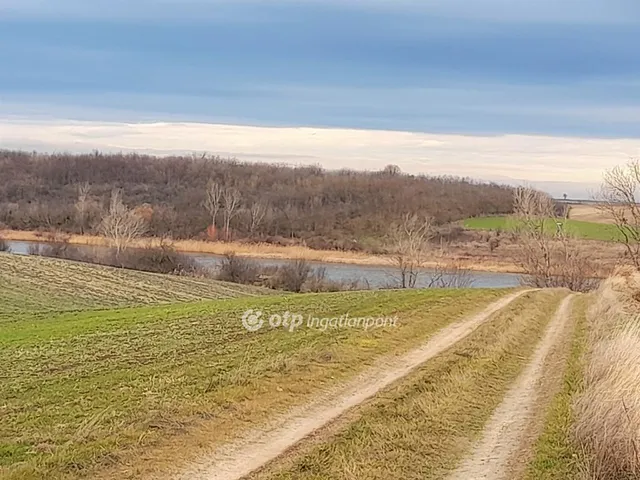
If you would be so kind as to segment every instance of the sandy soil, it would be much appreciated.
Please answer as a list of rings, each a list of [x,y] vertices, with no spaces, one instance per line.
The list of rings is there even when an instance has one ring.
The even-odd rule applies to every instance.
[[[568,296],[562,303],[547,330],[530,363],[506,396],[486,426],[481,439],[471,454],[452,475],[449,480],[509,480],[516,477],[512,467],[518,463],[513,461],[520,453],[520,448],[525,442],[530,423],[537,414],[538,398],[543,394],[541,387],[545,373],[545,365],[550,354],[558,344],[567,338],[566,332],[570,322],[570,308],[572,296]]]
[[[503,298],[472,318],[456,323],[442,330],[423,346],[399,357],[388,358],[379,362],[354,380],[334,391],[329,392],[313,404],[297,409],[282,417],[275,419],[272,424],[260,430],[252,431],[236,442],[213,453],[174,477],[180,480],[237,480],[257,470],[284,453],[294,445],[354,407],[364,402],[380,391],[408,374],[425,362],[439,354],[477,329],[495,313],[526,292],[522,291]]]

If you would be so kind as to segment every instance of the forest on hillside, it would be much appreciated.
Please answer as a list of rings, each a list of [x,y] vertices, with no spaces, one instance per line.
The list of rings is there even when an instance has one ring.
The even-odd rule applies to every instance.
[[[403,174],[397,167],[389,166],[382,171],[366,172],[349,170],[329,171],[316,166],[292,166],[243,162],[211,156],[182,156],[160,157],[132,154],[43,154],[0,150],[0,227],[29,230],[57,230],[71,233],[94,232],[108,207],[113,190],[120,189],[124,204],[146,217],[148,235],[177,238],[219,238],[239,240],[305,243],[313,248],[366,249],[381,242],[391,226],[408,212],[431,216],[436,224],[444,224],[472,216],[510,213],[513,207],[513,191],[510,187],[458,178]],[[215,219],[217,230],[210,228]]]

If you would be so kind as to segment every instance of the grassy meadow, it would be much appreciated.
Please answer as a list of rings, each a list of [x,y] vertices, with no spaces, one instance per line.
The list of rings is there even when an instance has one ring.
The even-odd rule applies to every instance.
[[[580,238],[588,240],[611,241],[618,241],[621,235],[615,226],[616,225],[575,220],[570,219],[563,222],[564,228],[566,232]],[[498,230],[507,232],[517,229],[517,221],[505,216],[490,216],[484,217],[471,218],[464,220],[463,224],[465,228],[473,230]],[[551,232],[555,232],[557,227],[556,222],[550,218],[544,228]]]
[[[417,345],[451,322],[481,310],[509,290],[447,290],[377,291],[298,295],[259,295],[263,291],[211,282],[117,270],[61,261],[2,255],[0,259],[0,350],[0,479],[140,478],[171,467],[266,420],[269,416],[310,400],[316,392],[353,377],[380,355],[404,352]],[[249,308],[263,311],[265,316],[286,311],[312,316],[398,316],[398,326],[365,331],[361,329],[301,329],[293,334],[281,329],[264,328],[251,334],[242,327],[241,315]]]

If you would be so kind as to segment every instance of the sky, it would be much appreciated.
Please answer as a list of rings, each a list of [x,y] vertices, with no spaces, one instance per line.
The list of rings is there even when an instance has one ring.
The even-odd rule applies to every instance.
[[[637,0],[189,0],[0,0],[0,147],[49,150],[142,150],[154,153],[209,151],[245,159],[369,169],[391,162],[412,173],[446,173],[479,178],[542,182],[571,183],[584,196],[604,170],[640,154],[640,6]],[[384,148],[376,139],[385,138]]]

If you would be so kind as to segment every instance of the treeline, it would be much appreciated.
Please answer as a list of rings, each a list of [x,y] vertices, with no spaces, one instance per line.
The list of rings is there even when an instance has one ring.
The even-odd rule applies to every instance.
[[[0,150],[0,224],[7,228],[57,230],[72,233],[94,232],[108,208],[113,189],[121,189],[124,204],[145,216],[148,234],[160,237],[242,239],[261,241],[304,243],[313,248],[369,249],[379,244],[391,225],[409,211],[430,215],[438,225],[472,216],[509,213],[512,209],[513,190],[509,187],[457,178],[405,175],[392,165],[379,172],[328,171],[316,166],[296,167],[256,163],[246,163],[209,156],[183,156],[159,157],[131,154],[42,154]],[[211,228],[214,218],[217,229]]]

